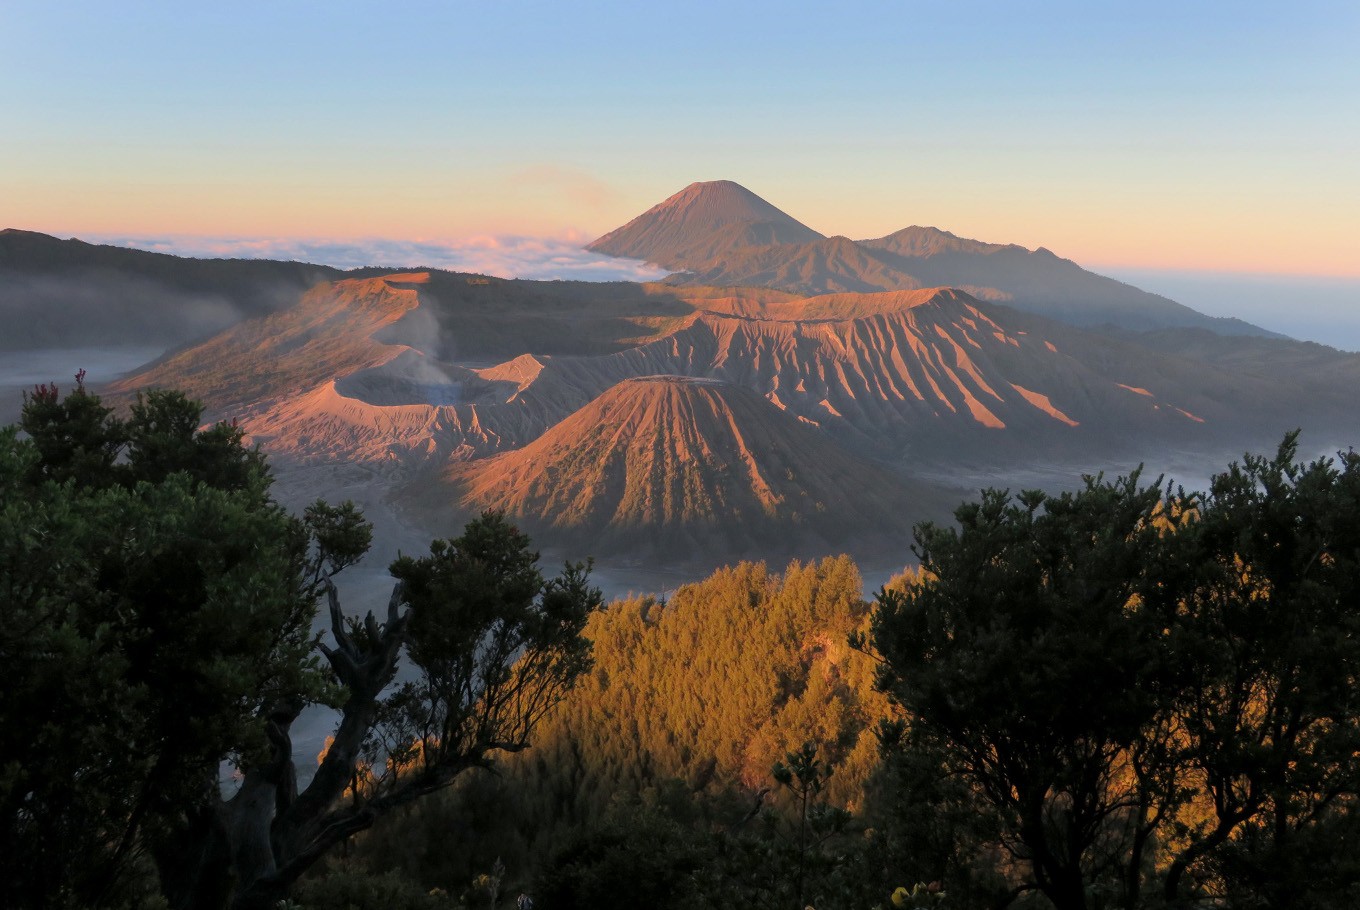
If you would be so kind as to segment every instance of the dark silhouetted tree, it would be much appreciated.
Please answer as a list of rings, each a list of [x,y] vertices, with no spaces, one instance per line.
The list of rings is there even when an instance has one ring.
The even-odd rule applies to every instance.
[[[591,662],[581,630],[601,599],[581,564],[545,581],[527,539],[496,514],[483,515],[455,540],[434,542],[429,557],[398,560],[391,569],[398,580],[384,619],[347,620],[332,578],[368,550],[372,530],[355,507],[316,503],[296,519],[271,500],[265,461],[232,425],[201,426],[202,406],[174,392],[153,392],[137,402],[128,421],[116,418],[79,380],[72,395],[41,387],[25,402],[22,439],[13,427],[0,431],[0,662],[12,675],[0,700],[0,867],[9,903],[20,906],[93,906],[140,902],[158,888],[173,907],[272,907],[320,856],[385,813],[447,786],[466,769],[490,766],[494,753],[526,749],[536,724]],[[331,747],[307,787],[298,790],[289,730],[303,707],[325,700],[342,712]],[[319,596],[328,598],[331,642],[320,645],[311,628]],[[400,655],[409,649],[416,679],[388,694]],[[225,761],[239,769],[240,787],[224,796],[219,774]]]
[[[1140,488],[1136,476],[1111,483],[1092,477],[1081,491],[1056,497],[985,491],[981,502],[959,508],[957,529],[922,526],[916,536],[923,573],[904,591],[882,591],[872,641],[885,661],[880,684],[904,706],[911,720],[902,747],[935,756],[944,775],[965,778],[998,816],[1004,849],[1024,868],[1027,885],[1042,892],[1060,910],[1086,910],[1091,888],[1119,882],[1149,843],[1140,833],[1155,823],[1176,794],[1156,791],[1132,765],[1136,756],[1154,751],[1158,715],[1172,675],[1161,644],[1166,590],[1159,579],[1172,537],[1159,527],[1170,509],[1157,487]]]

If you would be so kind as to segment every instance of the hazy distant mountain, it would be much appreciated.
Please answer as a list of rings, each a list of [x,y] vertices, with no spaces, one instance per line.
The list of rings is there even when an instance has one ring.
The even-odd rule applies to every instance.
[[[694,184],[629,223],[591,243],[587,249],[611,255],[647,260],[680,272],[671,282],[716,286],[772,287],[801,294],[853,291],[863,292],[939,287],[958,287],[981,299],[1002,302],[1070,324],[1148,330],[1177,326],[1204,327],[1223,334],[1274,335],[1240,320],[1211,317],[1170,300],[1090,272],[1041,248],[1032,252],[1016,245],[998,245],[960,238],[935,228],[909,227],[883,238],[855,242],[843,237],[825,238],[731,181]],[[758,225],[778,225],[779,231],[758,229]]]
[[[48,347],[176,345],[208,336],[246,318],[266,314],[295,303],[300,295],[315,283],[341,274],[339,270],[311,264],[257,260],[202,260],[56,238],[36,232],[8,229],[0,233],[0,351]]]
[[[1210,317],[1166,298],[1086,270],[1042,247],[1032,252],[1016,245],[989,244],[962,238],[936,228],[912,226],[879,239],[861,241],[861,246],[892,258],[887,259],[928,286],[946,285],[980,289],[977,295],[1078,326],[1110,325],[1138,330],[1180,326],[1203,327],[1220,334],[1280,337],[1236,318]]]
[[[897,549],[915,521],[946,513],[958,497],[892,475],[835,444],[827,435],[787,414],[752,389],[730,383],[680,376],[648,376],[621,381],[521,449],[452,467],[443,477],[460,495],[463,508],[500,508],[544,542],[589,540],[597,553],[659,554],[676,558],[700,555],[729,560],[755,551],[764,554],[839,550],[872,537]]]

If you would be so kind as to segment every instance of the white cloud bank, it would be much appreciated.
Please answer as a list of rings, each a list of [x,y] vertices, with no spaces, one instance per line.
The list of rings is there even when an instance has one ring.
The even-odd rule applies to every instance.
[[[190,236],[102,236],[88,239],[112,245],[198,258],[232,258],[290,260],[329,265],[345,269],[369,266],[404,268],[425,267],[491,275],[506,278],[581,280],[586,281],[649,281],[663,279],[669,272],[635,260],[616,259],[583,250],[584,236],[574,233],[547,237],[504,235],[471,237],[445,241],[375,239],[337,240],[285,238],[263,239]]]

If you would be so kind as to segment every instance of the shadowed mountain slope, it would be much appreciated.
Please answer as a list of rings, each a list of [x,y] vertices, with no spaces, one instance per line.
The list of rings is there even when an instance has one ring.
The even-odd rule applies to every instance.
[[[327,380],[360,371],[391,360],[404,350],[402,346],[384,344],[373,339],[378,329],[392,324],[419,306],[415,286],[424,279],[421,274],[393,274],[384,277],[321,283],[308,291],[296,305],[284,311],[236,325],[204,343],[166,356],[111,386],[115,395],[146,387],[173,387],[208,402],[213,413],[229,412],[268,399],[298,394]]]
[[[916,289],[923,286],[919,280],[890,262],[844,237],[837,236],[798,244],[781,244],[732,249],[691,265],[684,274],[667,279],[673,283],[715,286],[769,287],[803,295],[842,292],[869,292]]]
[[[6,330],[0,333],[0,350],[58,347],[177,344],[211,335],[243,319],[267,314],[291,305],[313,284],[342,275],[339,269],[302,263],[260,260],[196,259],[57,238],[36,232],[8,229],[0,231],[0,318]]]
[[[583,536],[594,543],[595,552],[651,550],[658,554],[709,554],[726,558],[749,552],[819,551],[890,534],[900,540],[914,520],[946,512],[955,498],[922,484],[912,484],[846,452],[820,431],[783,412],[752,390],[729,383],[675,376],[649,376],[622,381],[521,449],[451,468],[443,478],[460,492],[463,507],[503,509],[545,542]]]

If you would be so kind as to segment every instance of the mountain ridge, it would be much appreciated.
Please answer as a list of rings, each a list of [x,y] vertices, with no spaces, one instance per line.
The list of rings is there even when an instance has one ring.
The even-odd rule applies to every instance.
[[[854,241],[844,237],[807,234],[769,238],[750,228],[738,230],[744,210],[750,222],[770,219],[774,211],[782,223],[806,226],[731,180],[693,184],[586,246],[586,250],[657,263],[676,272],[667,283],[769,287],[806,295],[840,291],[868,292],[929,287],[958,287],[981,299],[999,301],[1073,325],[1150,331],[1171,327],[1203,327],[1219,333],[1282,337],[1241,320],[1211,317],[1169,299],[1089,271],[1041,246],[1033,251],[1014,244],[998,244],[964,238],[938,228],[911,226],[876,239]],[[720,223],[705,213],[722,208],[726,214]],[[724,206],[739,195],[745,206]]]
[[[342,275],[339,269],[306,263],[239,259],[198,259],[70,239],[64,240],[38,232],[9,228],[0,231],[0,309],[6,329],[0,336],[0,350],[52,347],[165,344],[170,347],[208,337],[240,321],[286,308],[315,283]]]
[[[792,518],[793,488],[764,499],[752,492],[787,468],[825,509],[857,500],[832,477],[859,478],[864,489],[888,491],[901,514],[946,520],[937,485],[958,476],[1140,461],[1160,452],[1237,452],[1277,443],[1280,433],[1302,421],[1344,443],[1355,427],[1348,389],[1360,380],[1360,357],[1297,342],[1232,338],[1194,329],[1157,336],[1167,352],[1115,334],[1094,333],[946,287],[802,296],[771,289],[511,281],[430,270],[347,277],[316,285],[289,309],[247,321],[198,346],[173,354],[116,386],[110,402],[124,405],[139,388],[178,387],[208,402],[212,417],[235,418],[268,452],[306,462],[356,466],[385,478],[409,507],[432,518],[505,507],[559,542],[583,533],[619,555],[641,541],[656,555],[713,553],[696,502],[733,510],[726,552],[772,553],[784,529],[811,547],[845,549],[834,541],[856,529],[842,516],[818,530]],[[741,467],[750,457],[765,466],[755,475],[708,475],[697,469],[709,461]],[[662,406],[650,385],[659,375],[684,386],[680,403]],[[627,409],[697,415],[630,424],[621,416]],[[561,511],[593,517],[558,527],[550,519]],[[730,435],[767,440],[758,452]],[[644,407],[634,399],[640,382],[652,396]],[[1207,351],[1204,364],[1178,351]],[[1326,380],[1294,376],[1297,367]]]
[[[1318,349],[1292,354],[1298,343],[1257,340],[1251,372],[1240,371],[1228,355],[1204,365],[945,289],[796,297],[781,293],[655,286],[613,303],[577,304],[510,281],[497,290],[435,275],[396,273],[383,278],[346,279],[316,288],[292,311],[245,324],[116,384],[114,401],[124,401],[136,388],[178,386],[211,403],[214,416],[236,416],[271,449],[308,457],[384,462],[476,459],[523,446],[613,385],[639,376],[669,374],[725,381],[751,389],[791,416],[832,433],[844,447],[894,462],[925,456],[947,463],[958,452],[990,464],[1047,452],[1090,456],[1156,440],[1198,447],[1240,437],[1248,428],[1295,420],[1303,399],[1319,425],[1344,423],[1342,385],[1359,371],[1360,358]],[[1329,388],[1272,375],[1269,363],[1299,361],[1327,370]],[[616,332],[617,341],[601,344],[600,331]],[[570,321],[571,331],[558,327],[559,311]],[[572,290],[548,282],[541,291]]]

